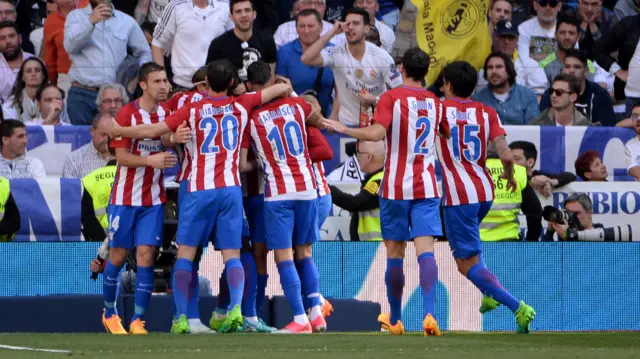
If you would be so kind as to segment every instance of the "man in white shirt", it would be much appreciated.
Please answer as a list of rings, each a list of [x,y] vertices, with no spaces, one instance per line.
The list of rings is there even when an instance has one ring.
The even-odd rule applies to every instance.
[[[628,165],[628,173],[636,179],[636,181],[640,181],[640,102],[636,102],[632,107],[631,117],[634,131],[636,132],[636,136],[630,140],[625,144],[625,149]]]
[[[171,51],[171,64],[173,71],[173,82],[182,88],[176,90],[186,90],[192,88],[191,79],[196,70],[205,64],[208,48],[212,40],[229,30],[233,29],[234,25],[230,18],[229,2],[221,0],[174,0],[167,6],[153,34],[152,50],[153,61],[159,65],[164,66],[164,53]]]
[[[61,115],[63,110],[64,98],[64,91],[54,85],[50,84],[40,88],[36,94],[36,103],[39,109],[39,115],[32,120],[25,122],[25,125],[29,126],[58,125],[71,125],[68,123],[61,121]]]
[[[63,178],[83,178],[88,174],[106,165],[112,157],[108,147],[108,130],[114,118],[111,114],[105,112],[97,115],[92,122],[91,133],[92,141],[69,154],[64,164],[62,175]]]
[[[361,8],[367,11],[369,15],[371,21],[370,26],[374,26],[378,31],[380,38],[382,48],[386,50],[388,53],[392,53],[394,43],[396,38],[394,33],[392,29],[388,26],[382,22],[376,20],[376,14],[379,10],[379,0],[355,0],[353,5],[357,8]],[[339,44],[345,41],[341,39],[335,41]],[[344,38],[344,33],[338,38]]]
[[[0,176],[10,179],[17,178],[42,178],[46,177],[44,165],[41,160],[33,157],[26,156],[27,137],[25,125],[21,122],[16,120],[4,120],[0,125],[0,137],[2,144],[0,160]]]
[[[146,21],[155,24],[159,22],[163,14],[164,10],[167,6],[170,0],[138,0],[134,13],[134,18],[138,24],[142,24]]]
[[[33,56],[32,54],[25,52],[21,49],[22,40],[15,23],[8,20],[0,21],[0,101],[7,100],[15,83],[16,77],[19,70],[25,60]]]
[[[518,51],[521,56],[529,56],[537,62],[541,61],[551,53],[556,50],[556,43],[555,36],[557,16],[562,6],[562,0],[535,0],[533,3],[537,14],[538,15],[522,23],[518,28],[520,36],[518,43]]]
[[[289,42],[296,40],[298,37],[295,20],[291,20],[280,25],[277,29],[274,35],[274,39],[277,49]],[[326,4],[326,0],[296,0],[293,7],[294,11],[293,17],[295,18],[298,12],[307,9],[315,9],[323,19],[327,8]],[[323,20],[322,23],[323,24],[322,29],[321,36],[323,36],[331,30],[333,26],[331,23]]]
[[[331,67],[334,73],[340,106],[339,115],[339,120],[346,125],[355,127],[368,124],[361,121],[363,107],[375,106],[380,95],[389,88],[394,88],[402,85],[403,81],[401,74],[396,68],[393,58],[384,50],[365,40],[370,24],[369,13],[363,9],[355,8],[346,11],[345,22],[337,22],[332,31],[326,34],[304,52],[301,59],[306,65],[321,67]],[[325,48],[333,36],[338,35],[344,31],[347,42],[332,48]]]

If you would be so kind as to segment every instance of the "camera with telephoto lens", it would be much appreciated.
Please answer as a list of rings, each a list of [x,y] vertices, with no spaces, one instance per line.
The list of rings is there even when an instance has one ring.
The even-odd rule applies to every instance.
[[[567,230],[566,240],[571,241],[586,241],[593,242],[597,241],[601,242],[605,241],[610,242],[625,242],[640,241],[640,234],[636,233],[634,235],[634,228],[630,225],[624,225],[620,226],[617,226],[605,228],[595,228],[584,230],[578,230],[575,228],[571,228]]]
[[[578,219],[576,213],[571,212],[565,209],[558,209],[552,206],[544,206],[542,217],[548,222],[560,224],[567,224],[571,228],[575,228],[581,231],[583,228]]]

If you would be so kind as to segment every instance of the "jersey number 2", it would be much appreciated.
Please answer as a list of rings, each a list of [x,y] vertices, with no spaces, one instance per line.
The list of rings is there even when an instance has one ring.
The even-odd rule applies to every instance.
[[[223,117],[221,121],[222,137],[222,144],[227,151],[233,151],[237,148],[238,142],[238,137],[237,130],[239,126],[239,122],[235,116],[228,114]],[[215,136],[217,135],[219,129],[217,121],[211,117],[205,117],[199,124],[199,129],[206,132],[206,137],[201,146],[200,152],[204,154],[211,153],[218,153],[220,149],[214,143]]]
[[[419,117],[416,123],[416,129],[422,131],[416,140],[414,148],[414,154],[427,155],[429,152],[429,148],[427,143],[426,143],[431,130],[431,123],[428,117]]]
[[[279,126],[274,126],[269,132],[267,138],[272,145],[272,149],[275,146],[277,154],[273,153],[281,160],[285,160],[286,156],[284,145],[286,144],[286,150],[291,156],[296,157],[302,154],[304,150],[304,146],[301,128],[297,122],[287,122],[283,127],[285,143],[283,144],[281,132]]]
[[[451,136],[453,144],[452,148],[454,157],[457,161],[461,161],[461,152],[467,161],[474,162],[478,160],[480,156],[480,152],[481,142],[478,133],[480,129],[479,125],[475,124],[467,124],[462,126],[461,130],[458,125],[451,127]],[[462,132],[462,144],[460,141],[460,132]]]

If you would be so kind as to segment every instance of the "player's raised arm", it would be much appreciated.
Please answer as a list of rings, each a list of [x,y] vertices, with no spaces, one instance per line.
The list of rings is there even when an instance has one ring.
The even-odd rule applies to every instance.
[[[121,137],[139,139],[156,138],[172,132],[177,132],[174,136],[174,143],[186,143],[190,141],[190,130],[186,127],[186,123],[189,119],[191,110],[190,106],[185,106],[170,116],[164,121],[152,124],[148,124],[126,127],[121,127],[117,121],[113,121],[113,125],[109,130],[110,137],[115,138]]]
[[[285,96],[290,94],[293,90],[291,86],[287,84],[280,83],[261,90],[261,100],[262,104],[269,102],[276,98]]]
[[[310,66],[321,67],[326,65],[324,58],[321,53],[334,36],[338,35],[345,31],[343,29],[345,25],[343,22],[337,21],[334,25],[332,29],[319,39],[306,50],[301,57],[301,61],[305,64]]]
[[[116,159],[119,165],[132,168],[141,167],[147,167],[147,166],[160,169],[171,168],[177,163],[177,157],[169,152],[162,152],[148,156],[140,156],[131,154],[129,150],[125,148],[116,148]]]
[[[492,141],[494,145],[502,163],[504,170],[500,177],[507,180],[507,190],[511,190],[513,193],[517,189],[517,185],[514,176],[514,161],[512,153],[507,143],[505,136],[502,135],[497,137]]]

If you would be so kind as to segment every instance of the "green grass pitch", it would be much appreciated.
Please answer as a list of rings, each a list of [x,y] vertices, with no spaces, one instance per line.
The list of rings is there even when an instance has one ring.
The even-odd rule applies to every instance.
[[[277,358],[282,359],[329,358],[333,359],[352,358],[422,358],[426,359],[439,358],[482,359],[487,358],[578,358],[582,359],[597,358],[607,359],[628,358],[640,358],[640,333],[621,332],[617,333],[533,333],[529,335],[518,335],[511,333],[458,333],[446,332],[440,337],[423,338],[419,333],[412,333],[401,336],[391,336],[385,333],[332,333],[290,336],[251,334],[180,336],[165,334],[154,334],[144,337],[118,337],[105,334],[0,334],[0,359],[46,358],[102,358],[106,359],[135,358],[145,359],[172,358],[188,359],[205,358],[235,359],[239,358],[260,359]],[[9,346],[36,349],[55,349],[69,351],[65,353],[56,353],[8,349]]]

